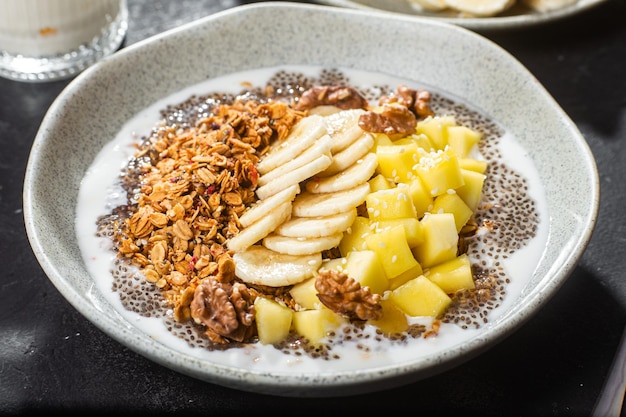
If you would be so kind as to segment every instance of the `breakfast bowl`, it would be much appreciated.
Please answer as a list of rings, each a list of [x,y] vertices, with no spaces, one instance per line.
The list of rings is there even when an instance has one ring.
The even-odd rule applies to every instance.
[[[285,396],[329,397],[383,390],[423,379],[459,365],[505,339],[548,303],[579,261],[594,228],[599,198],[598,176],[593,157],[577,127],[529,71],[504,50],[479,35],[454,25],[375,12],[279,2],[237,7],[191,23],[130,46],[93,66],[73,80],[51,105],[33,143],[24,183],[24,219],[31,246],[45,273],[62,295],[95,326],[128,348],[161,365],[205,381],[245,391]],[[454,253],[468,246],[475,281],[471,291],[454,290],[440,296],[453,308],[441,314],[413,313],[400,332],[380,324],[381,316],[343,317],[323,303],[307,309],[287,296],[273,307],[294,318],[301,310],[341,318],[332,331],[323,330],[318,344],[312,331],[304,339],[293,336],[297,320],[291,318],[290,337],[281,341],[263,338],[261,311],[278,323],[271,310],[250,300],[279,298],[303,281],[291,282],[266,254],[251,260],[237,255],[265,237],[258,235],[242,244],[244,216],[273,195],[264,184],[255,190],[260,199],[241,209],[213,246],[183,254],[165,274],[160,266],[168,247],[139,254],[139,247],[174,236],[175,249],[203,246],[211,221],[189,226],[179,222],[187,209],[199,220],[205,207],[223,207],[214,201],[214,177],[190,196],[149,205],[147,217],[135,217],[149,178],[160,177],[161,184],[150,184],[149,190],[173,190],[183,182],[187,171],[165,178],[175,168],[167,162],[147,169],[146,159],[175,155],[160,142],[187,134],[190,125],[204,126],[201,135],[232,134],[210,116],[237,108],[226,103],[229,96],[253,100],[271,96],[263,105],[283,104],[280,113],[295,115],[293,125],[285,130],[289,146],[269,146],[242,170],[254,184],[271,170],[263,170],[275,149],[292,151],[296,145],[288,140],[297,122],[332,118],[341,113],[337,103],[296,110],[309,90],[315,100],[334,91],[323,86],[338,86],[371,110],[366,113],[375,118],[385,106],[375,100],[384,96],[397,103],[402,92],[417,93],[428,114],[421,114],[421,123],[436,121],[434,133],[444,124],[469,126],[485,144],[461,157],[466,174],[484,184],[480,201],[474,201],[474,222]],[[410,259],[415,276],[400,283],[386,269],[358,287],[356,295],[377,304],[404,298],[401,291],[419,284],[432,285],[438,263],[415,244],[397,247],[376,259],[391,268]],[[213,305],[198,289],[249,301],[243,316],[222,307],[205,314]],[[227,158],[185,153],[183,170],[196,169],[196,180],[210,174],[199,169],[229,163]],[[249,321],[253,336],[233,340],[210,322],[229,327],[226,316]],[[308,190],[298,165],[266,184],[291,183],[303,196]],[[366,135],[382,150],[399,144],[397,136],[379,132]],[[167,233],[149,236],[138,230],[168,219],[175,221]],[[339,266],[330,276],[350,277],[340,271],[345,253],[336,254],[336,242],[322,252]],[[234,260],[200,266],[204,255],[234,251]],[[449,219],[446,207],[433,202],[420,217]],[[371,190],[396,181],[394,170],[373,185],[373,172],[361,185]],[[255,195],[222,186],[224,201]],[[180,286],[205,267],[210,269],[191,290]],[[218,280],[234,265],[238,281],[231,285]],[[257,222],[275,218],[278,209],[257,210]],[[468,181],[431,195],[466,195],[460,190]],[[445,161],[458,159],[448,152],[453,140],[429,156],[446,154]],[[319,218],[323,203],[299,204]],[[275,238],[273,248],[300,247],[299,237],[285,245]],[[133,183],[131,166],[150,175]],[[373,283],[382,275],[386,277],[376,296]],[[166,205],[168,209],[151,217],[155,206]],[[363,27],[381,36],[362,37]],[[353,208],[356,213],[367,197],[361,196]],[[137,270],[123,260],[140,260]],[[248,274],[241,265],[259,265]],[[337,152],[328,157],[334,163],[340,159]],[[248,150],[240,140],[228,142]],[[359,209],[358,217],[374,216]],[[125,237],[122,228],[137,232]]]

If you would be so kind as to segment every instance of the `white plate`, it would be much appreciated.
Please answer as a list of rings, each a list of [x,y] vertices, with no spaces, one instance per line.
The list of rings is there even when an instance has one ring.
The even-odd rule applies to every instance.
[[[219,13],[128,47],[88,69],[67,86],[51,106],[34,141],[24,182],[24,215],[26,228],[34,253],[53,284],[74,307],[98,327],[129,348],[169,368],[211,382],[238,389],[289,396],[335,396],[384,389],[428,377],[466,361],[516,330],[548,301],[576,265],[585,248],[595,224],[599,195],[598,177],[593,156],[576,126],[527,69],[497,45],[463,28],[426,19],[374,12],[278,2],[244,6]],[[135,115],[170,95],[205,81],[244,71],[285,65],[342,68],[385,74],[439,88],[471,103],[494,119],[518,140],[526,156],[536,167],[537,176],[545,189],[547,243],[535,268],[528,269],[529,281],[510,302],[498,318],[462,344],[427,354],[419,354],[399,362],[381,360],[373,367],[364,360],[362,368],[341,370],[333,361],[318,361],[312,369],[241,365],[236,355],[226,363],[204,354],[192,354],[163,342],[140,329],[116,308],[92,277],[77,242],[76,209],[80,183],[97,155]],[[361,36],[362,28],[386,35],[372,39]]]
[[[409,0],[317,0],[322,4],[358,9],[365,10],[379,10],[413,16],[427,17],[438,21],[460,25],[469,29],[479,31],[507,29],[532,26],[562,19],[585,11],[605,1],[606,0],[579,0],[574,4],[555,10],[544,12],[535,11],[521,4],[516,4],[508,10],[499,15],[490,17],[461,17],[455,11],[448,10],[437,12],[422,10],[412,5]]]

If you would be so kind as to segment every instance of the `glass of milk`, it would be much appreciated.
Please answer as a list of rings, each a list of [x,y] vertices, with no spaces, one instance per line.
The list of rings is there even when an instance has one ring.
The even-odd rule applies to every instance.
[[[0,76],[20,81],[39,82],[70,78],[77,74],[95,62],[117,50],[120,46],[126,33],[128,13],[126,0],[0,0]]]

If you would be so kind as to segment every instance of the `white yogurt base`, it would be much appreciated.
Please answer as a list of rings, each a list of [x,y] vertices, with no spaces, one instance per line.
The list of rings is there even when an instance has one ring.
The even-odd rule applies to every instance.
[[[95,288],[131,326],[172,349],[194,357],[230,367],[265,372],[312,372],[353,370],[398,364],[439,353],[462,344],[480,335],[490,324],[478,329],[463,329],[456,325],[444,323],[436,337],[416,339],[405,345],[387,341],[374,341],[374,328],[369,325],[372,336],[367,344],[370,351],[358,350],[352,342],[333,347],[333,353],[340,355],[340,359],[327,360],[315,359],[308,356],[287,355],[271,346],[256,344],[246,348],[236,348],[223,351],[211,351],[192,347],[168,331],[160,318],[146,318],[124,308],[117,293],[111,291],[114,253],[110,251],[111,243],[108,239],[95,237],[96,221],[99,215],[107,214],[114,207],[125,202],[125,196],[116,182],[118,175],[135,151],[131,145],[134,140],[149,133],[161,118],[159,112],[168,105],[182,102],[193,94],[200,95],[216,91],[238,93],[244,80],[256,86],[262,85],[277,71],[276,67],[220,77],[192,86],[159,101],[139,113],[124,126],[116,137],[102,149],[84,177],[79,193],[76,224],[78,241],[88,269],[95,283]],[[511,278],[511,283],[507,285],[505,298],[500,307],[490,312],[489,319],[492,324],[513,305],[535,270],[527,266],[538,264],[547,240],[548,230],[547,204],[539,176],[526,152],[508,132],[500,141],[499,149],[506,164],[525,177],[541,219],[533,241],[507,260],[501,260]],[[351,85],[389,85],[394,87],[402,83],[419,88],[423,86],[389,76],[341,69],[349,77]],[[284,67],[285,71],[317,75],[319,69],[311,67]],[[366,344],[362,338],[357,343]]]

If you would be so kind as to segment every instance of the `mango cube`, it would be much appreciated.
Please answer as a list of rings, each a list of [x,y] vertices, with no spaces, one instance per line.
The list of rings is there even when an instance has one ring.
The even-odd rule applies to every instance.
[[[417,277],[418,276],[423,274],[423,270],[420,264],[418,262],[416,265],[408,270],[397,276],[393,278],[388,280],[389,287],[390,291],[395,289],[407,282]]]
[[[292,320],[293,312],[290,308],[280,304],[277,302],[264,297],[257,297],[254,303],[256,324],[259,340],[263,344],[275,344],[280,342],[286,338],[290,332]]]
[[[487,168],[487,161],[473,158],[459,158],[459,165],[462,170],[464,169],[477,172],[483,174],[484,174]]]
[[[295,311],[293,314],[292,327],[297,333],[307,339],[310,343],[315,344],[321,341],[331,331],[338,328],[341,324],[345,323],[346,320],[328,308],[320,308],[322,309]]]
[[[378,162],[377,172],[395,182],[404,182],[414,178],[413,167],[419,160],[418,148],[415,143],[409,143],[407,144],[386,146],[382,145],[377,146],[376,151]]]
[[[357,216],[350,227],[344,234],[339,244],[339,249],[342,256],[347,256],[349,252],[368,249],[365,240],[368,235],[371,234],[370,221],[368,218],[361,216]]]
[[[420,218],[429,210],[433,202],[433,198],[428,190],[419,177],[417,177],[408,184],[409,192],[415,208],[417,217]]]
[[[368,287],[372,293],[382,294],[388,287],[388,281],[381,261],[376,253],[370,250],[363,251],[354,251],[349,253],[347,257],[347,261],[343,270],[344,273],[358,281],[362,287]]]
[[[486,176],[481,173],[465,169],[461,169],[461,174],[463,178],[464,185],[456,189],[456,192],[473,212],[477,209],[482,197],[482,190]]]
[[[415,266],[417,262],[412,253],[407,241],[404,226],[396,226],[377,233],[373,233],[366,237],[366,243],[369,249],[377,254],[382,264],[386,277],[390,279],[395,277]]]
[[[420,275],[397,288],[391,292],[388,299],[394,303],[409,316],[423,316],[438,317],[445,312],[446,308],[451,304],[451,299],[441,288],[424,276]]]
[[[436,116],[434,117],[427,117],[426,119],[419,121],[416,126],[416,133],[425,135],[429,138],[435,149],[442,150],[445,148],[448,143],[448,137],[447,126],[456,126],[456,119],[452,116]]]
[[[305,309],[317,309],[321,307],[321,303],[317,296],[318,292],[315,286],[316,277],[308,279],[293,286],[289,291],[290,294],[294,301],[300,306]]]
[[[439,286],[442,290],[448,294],[452,294],[459,290],[466,289],[471,289],[475,288],[469,256],[462,254],[453,259],[429,268],[424,275],[430,280]]]
[[[447,136],[448,144],[456,153],[461,158],[465,158],[470,155],[476,144],[480,141],[482,134],[477,131],[464,126],[457,125],[455,126],[447,126]]]
[[[388,335],[398,334],[404,332],[408,327],[408,321],[405,313],[396,306],[396,304],[389,300],[381,300],[380,304],[383,312],[382,318],[378,320],[369,320],[368,323],[377,327],[383,334]]]
[[[432,152],[420,159],[420,163],[416,166],[416,171],[419,176],[428,190],[432,197],[446,193],[450,189],[455,189],[465,184],[456,154],[450,149],[443,151]]]
[[[454,215],[457,232],[460,232],[462,228],[472,216],[473,211],[456,192],[453,192],[440,195],[435,198],[431,211],[433,213],[450,213]]]
[[[390,189],[372,192],[367,195],[365,201],[369,218],[372,221],[395,219],[401,218],[416,217],[416,211],[412,199],[409,194],[409,189],[405,186],[401,186]]]
[[[386,190],[392,188],[393,186],[390,182],[384,175],[380,174],[378,174],[368,181],[370,185],[370,190],[373,192],[381,190]]]
[[[384,220],[376,221],[372,222],[372,228],[374,232],[378,232],[400,225],[404,227],[408,245],[412,248],[423,242],[424,238],[423,234],[422,225],[417,217],[406,217],[408,218],[403,218]]]
[[[424,235],[424,242],[412,249],[412,252],[421,265],[425,268],[447,261],[456,257],[458,244],[458,235],[454,215],[450,213],[428,213],[421,219]]]

